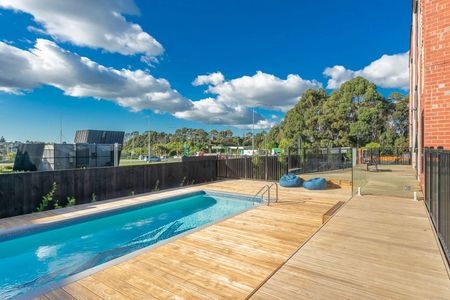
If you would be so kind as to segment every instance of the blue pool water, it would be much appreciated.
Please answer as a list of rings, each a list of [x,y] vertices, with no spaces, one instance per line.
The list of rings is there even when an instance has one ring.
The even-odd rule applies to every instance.
[[[0,238],[0,270],[0,299],[10,298],[49,285],[69,276],[132,252],[198,227],[221,219],[249,208],[253,205],[249,198],[219,193],[199,192],[148,205],[92,217],[88,219],[57,225],[44,229],[36,229],[29,232]]]

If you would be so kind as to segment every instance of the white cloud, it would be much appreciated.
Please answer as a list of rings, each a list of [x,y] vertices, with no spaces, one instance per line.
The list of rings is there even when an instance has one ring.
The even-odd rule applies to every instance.
[[[226,81],[222,73],[218,72],[197,76],[193,83],[194,86],[209,85],[206,91],[216,96],[196,101],[192,101],[192,109],[185,111],[175,113],[176,117],[212,124],[222,124],[231,125],[240,128],[253,128],[253,118],[252,107],[265,108],[271,110],[276,110],[287,111],[296,103],[303,92],[310,88],[316,89],[321,87],[320,83],[314,80],[304,80],[300,76],[292,74],[288,75],[286,79],[281,79],[273,75],[258,71],[254,76],[244,76]],[[276,124],[275,119],[270,120],[265,118],[259,114],[255,112],[255,128],[260,129],[268,128],[272,127]]]
[[[114,102],[133,111],[145,109],[162,112],[168,112],[179,118],[201,122],[208,124],[221,124],[250,128],[253,120],[252,110],[242,105],[229,105],[222,101],[212,98],[203,99],[198,101],[192,101],[184,97],[171,87],[167,80],[154,77],[142,70],[115,69],[103,66],[89,59],[63,49],[50,40],[38,39],[34,47],[28,50],[23,50],[0,41],[0,64],[2,68],[0,75],[0,91],[19,94],[43,85],[53,86],[63,91],[65,95],[76,97],[93,97],[97,99],[106,99]],[[266,120],[259,114],[255,112],[255,128],[267,128],[275,125],[273,121]]]
[[[286,79],[281,79],[273,75],[258,71],[254,76],[245,76],[227,81],[208,87],[207,92],[217,95],[217,100],[230,106],[239,105],[246,107],[261,107],[269,109],[274,109],[284,111],[288,110],[295,105],[302,93],[306,90],[311,88],[316,89],[321,87],[321,84],[315,80],[304,80],[299,75],[289,74]]]
[[[232,107],[213,98],[207,98],[196,101],[192,101],[192,108],[189,110],[177,112],[174,115],[179,118],[211,124],[238,125],[247,124],[251,124],[253,120],[253,115],[252,110],[242,106],[236,106]],[[263,119],[261,115],[255,113],[255,123]]]
[[[139,15],[139,10],[132,0],[78,0],[74,1],[62,0],[0,0],[0,7],[30,14],[34,17],[34,21],[43,27],[29,26],[29,30],[50,35],[57,41],[68,42],[80,46],[103,49],[109,52],[115,52],[125,55],[142,54],[146,57],[154,57],[163,53],[164,49],[160,43],[142,29],[139,25],[127,21],[123,15]]]
[[[327,88],[332,89],[338,88],[343,83],[357,76],[361,76],[381,87],[386,88],[399,88],[407,91],[409,87],[409,73],[408,68],[409,52],[391,55],[384,55],[380,58],[372,62],[361,70],[354,71],[346,68],[343,66],[337,65],[333,67],[325,68],[324,75],[331,78],[328,81]]]
[[[254,129],[260,130],[263,129],[269,129],[273,127],[278,124],[276,122],[265,119],[263,119],[256,122],[255,121]],[[253,129],[253,125],[251,124],[245,124],[243,125],[236,125],[235,127],[243,129]]]
[[[43,39],[38,39],[34,47],[28,51],[0,42],[0,64],[2,68],[0,75],[0,91],[12,93],[20,93],[26,90],[30,90],[41,85],[49,85],[63,90],[66,95],[77,97],[91,97],[113,101],[124,107],[136,111],[144,109],[150,109],[155,111],[172,112],[189,109],[192,105],[190,101],[171,88],[168,80],[155,78],[146,72],[141,70],[114,69],[103,66],[85,57],[81,57],[60,47],[53,42]]]
[[[224,81],[224,77],[222,73],[220,72],[215,72],[207,75],[200,75],[194,80],[192,84],[195,86],[207,85],[210,84],[215,86],[223,82]]]
[[[242,106],[229,106],[213,98],[207,98],[196,101],[192,101],[192,109],[180,112],[176,112],[174,115],[179,118],[210,124],[215,124],[230,125],[239,128],[252,128],[253,120],[253,110]],[[264,129],[273,127],[276,123],[266,119],[255,111],[254,117],[255,125],[255,129]]]

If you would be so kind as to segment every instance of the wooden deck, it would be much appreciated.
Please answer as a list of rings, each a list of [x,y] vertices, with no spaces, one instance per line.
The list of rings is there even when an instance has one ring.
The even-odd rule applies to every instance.
[[[415,202],[409,199],[380,196],[354,197],[327,223],[272,277],[253,295],[253,299],[450,299],[450,283],[445,264],[422,202]]]
[[[349,189],[339,189],[309,192],[302,189],[280,189],[280,202],[269,206],[261,206],[183,237],[137,256],[131,259],[69,284],[40,297],[42,299],[156,299],[179,298],[190,299],[195,298],[212,299],[223,298],[242,299],[248,296],[280,267],[322,224],[322,215],[338,202],[347,200],[350,195]],[[231,180],[151,195],[146,195],[115,201],[99,202],[70,208],[0,220],[0,228],[4,229],[16,226],[57,220],[144,201],[151,201],[155,199],[189,191],[204,189],[253,194],[266,183],[259,181]]]

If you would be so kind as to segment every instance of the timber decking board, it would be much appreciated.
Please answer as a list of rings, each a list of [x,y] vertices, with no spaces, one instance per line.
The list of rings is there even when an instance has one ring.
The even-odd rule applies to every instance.
[[[322,221],[322,215],[337,203],[348,199],[350,191],[343,189],[310,192],[300,189],[286,189],[280,188],[280,202],[268,206],[261,206],[183,237],[55,290],[38,298],[43,300],[56,299],[162,299],[174,298],[195,299],[243,299],[252,294],[253,299],[450,299],[450,282],[429,221],[422,203],[393,197],[367,196],[354,198],[342,207],[317,233]],[[127,199],[99,202],[94,204],[0,220],[0,229],[76,216],[92,211],[100,211],[192,191],[203,189],[253,194],[266,183],[260,181],[230,180],[152,195],[142,195]]]
[[[350,191],[346,189],[312,192],[301,189],[292,190],[280,188],[280,201],[269,206],[261,206],[192,233],[89,276],[55,290],[40,298],[53,299],[57,297],[72,299],[163,299],[171,298],[198,299],[211,299],[218,298],[241,299],[246,297],[265,280],[305,241],[321,226],[322,215],[339,201],[344,201],[350,197]],[[113,200],[84,205],[69,209],[52,211],[0,220],[0,228],[9,228],[15,226],[57,220],[81,215],[91,211],[101,211],[145,201],[151,201],[156,196],[149,194],[118,200]],[[262,181],[238,180],[228,180],[157,194],[159,198],[197,190],[211,190],[240,193],[252,195],[267,183]]]
[[[422,202],[415,202],[409,199],[381,196],[364,196],[351,199],[275,274],[253,295],[252,299],[403,299],[450,299],[450,282],[442,256],[440,252],[424,207]]]

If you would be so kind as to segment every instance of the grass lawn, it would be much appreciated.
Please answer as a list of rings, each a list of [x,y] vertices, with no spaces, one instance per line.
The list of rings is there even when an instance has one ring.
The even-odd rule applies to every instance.
[[[12,168],[13,167],[13,163],[0,163],[0,174],[5,173],[11,173],[13,171]]]
[[[136,159],[121,159],[120,162],[120,166],[127,166],[140,165],[144,165],[148,164],[147,162]],[[170,163],[172,163],[179,162],[180,160],[171,159],[167,161],[155,162],[151,162],[150,164]]]
[[[139,165],[143,165],[147,164],[147,162],[136,159],[120,159],[120,166],[126,166]]]

